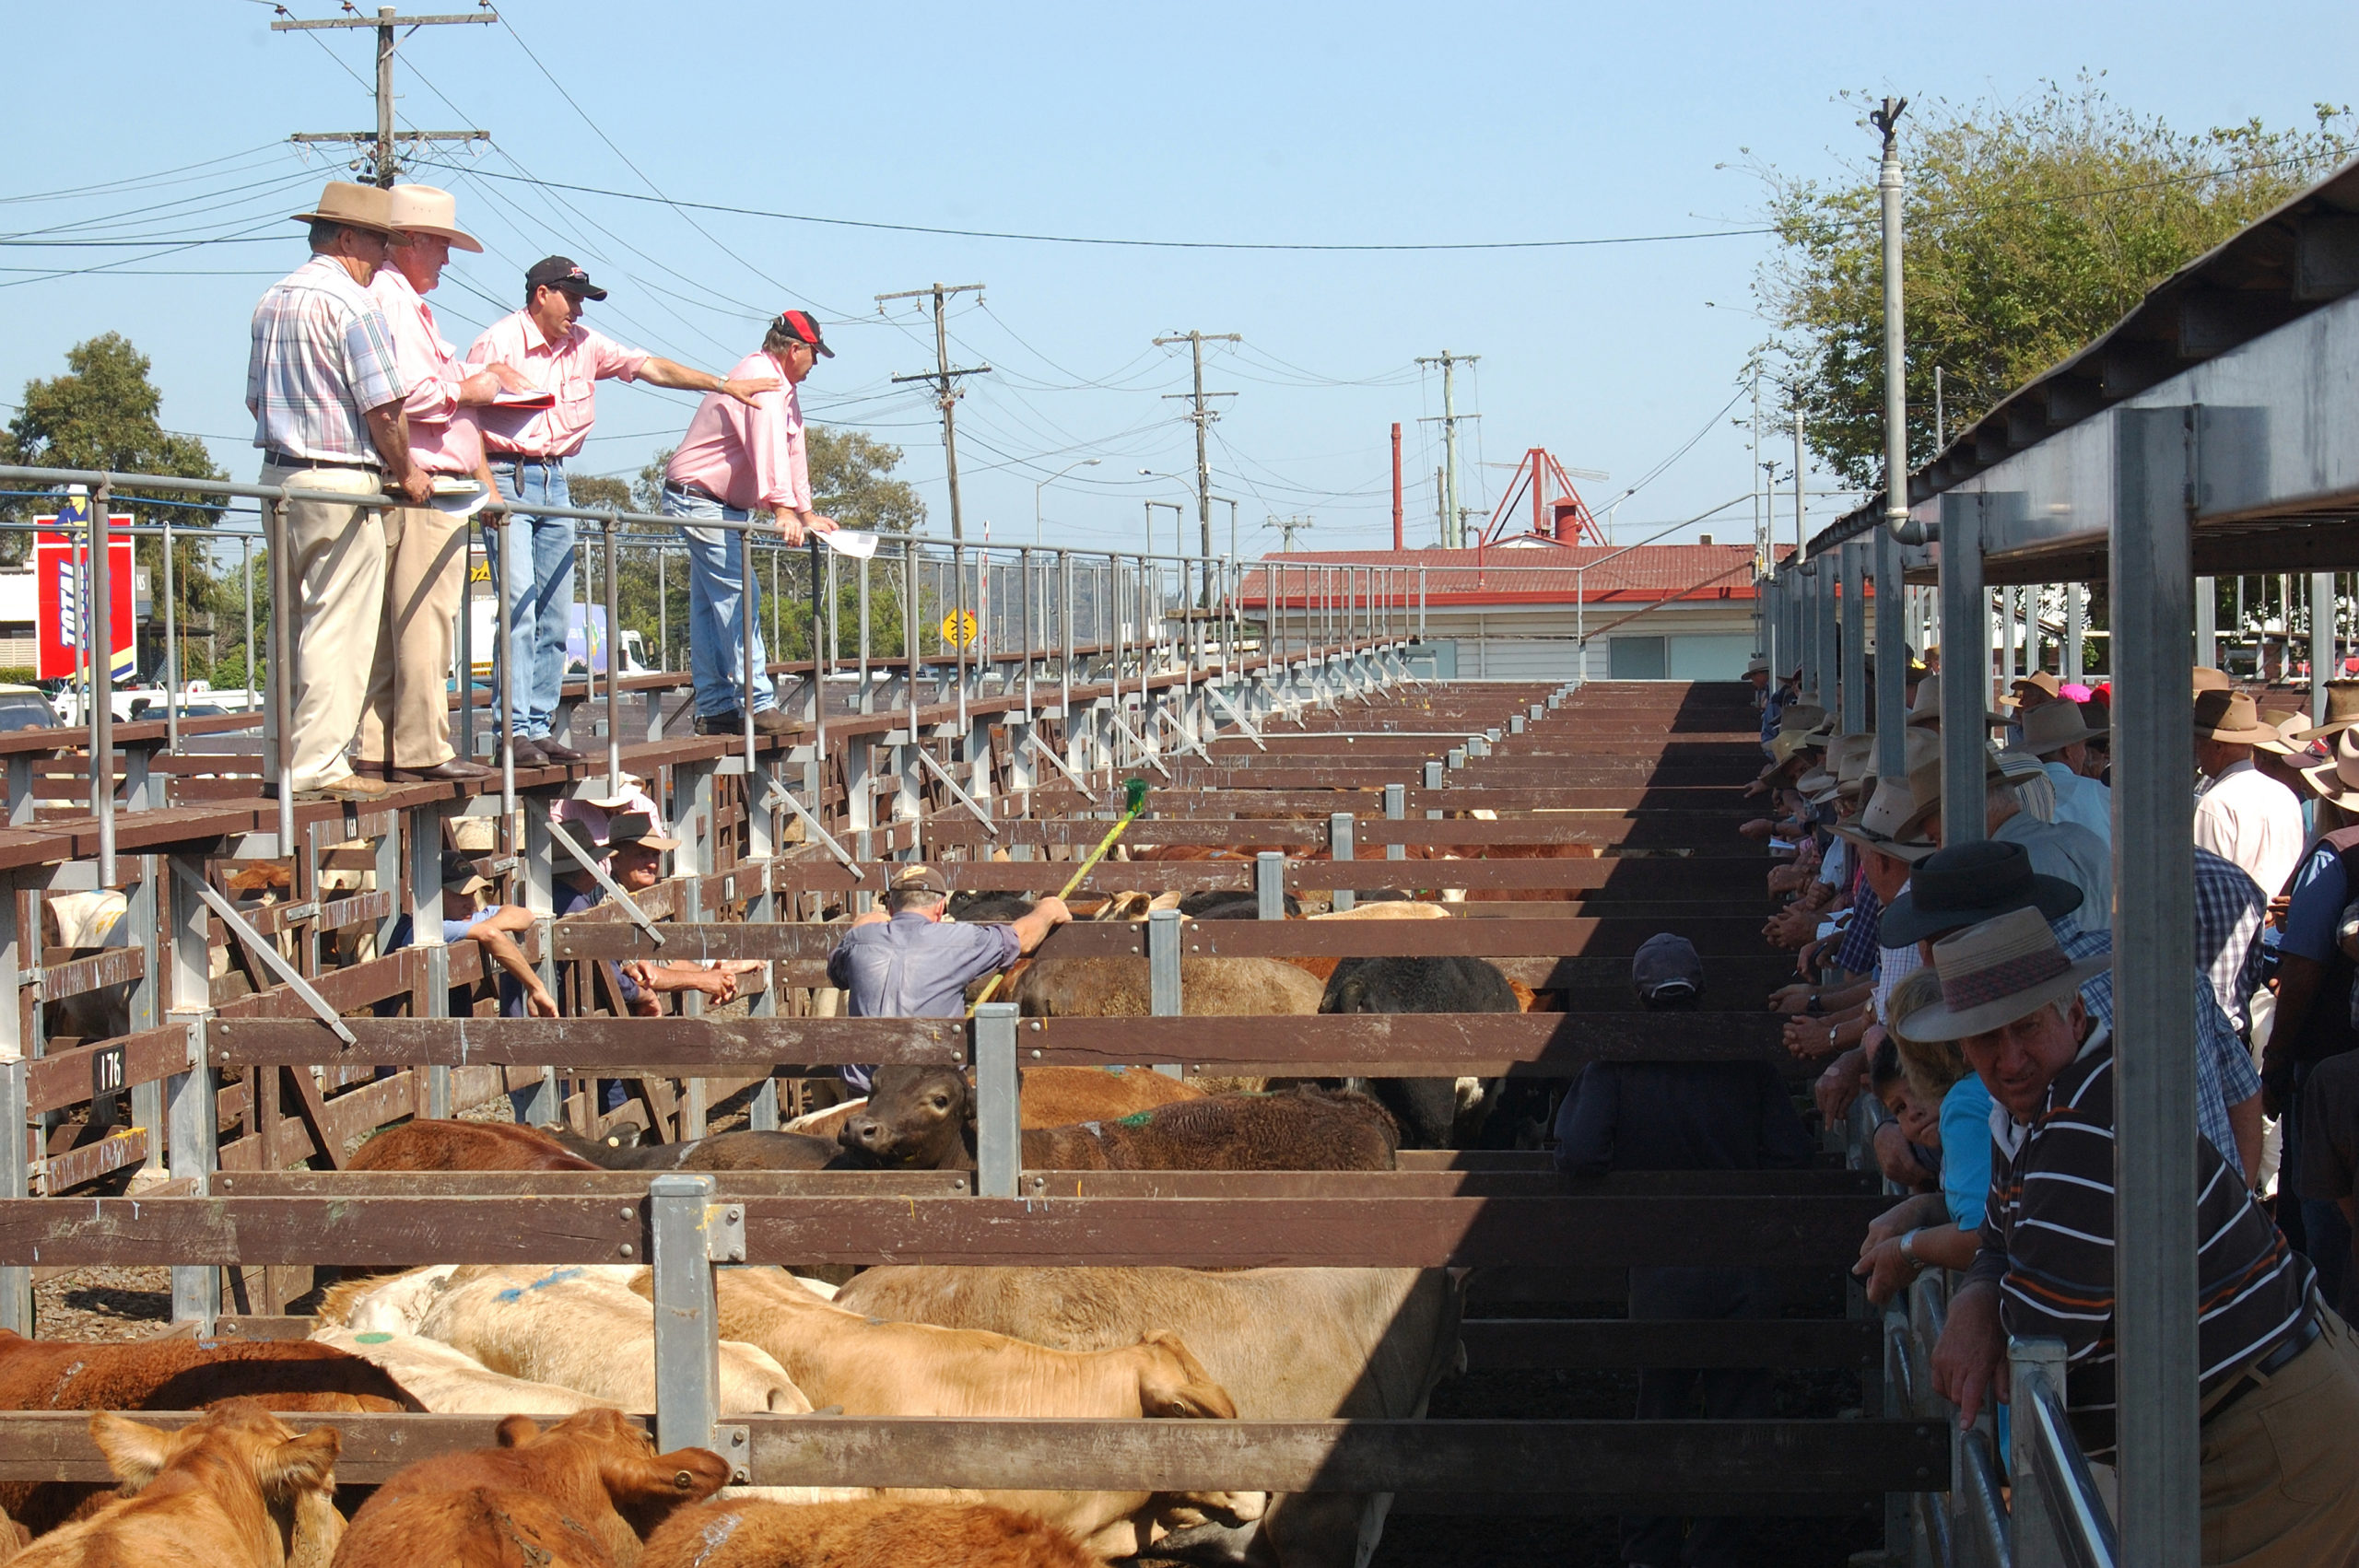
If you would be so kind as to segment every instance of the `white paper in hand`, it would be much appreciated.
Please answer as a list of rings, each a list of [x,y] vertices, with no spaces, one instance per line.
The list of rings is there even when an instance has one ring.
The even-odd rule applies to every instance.
[[[874,556],[879,544],[879,536],[874,532],[839,529],[831,532],[817,532],[816,536],[833,551],[853,558],[865,559]]]
[[[464,519],[473,517],[490,498],[490,493],[475,481],[454,476],[436,476],[428,504],[435,509]]]

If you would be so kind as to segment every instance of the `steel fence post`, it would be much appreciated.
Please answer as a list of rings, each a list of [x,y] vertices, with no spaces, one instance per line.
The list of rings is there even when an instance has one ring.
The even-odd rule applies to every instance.
[[[1257,901],[1257,918],[1263,920],[1282,920],[1285,915],[1285,903],[1286,860],[1283,853],[1275,851],[1262,851],[1257,853],[1255,864],[1255,890]]]
[[[1352,861],[1355,858],[1354,829],[1355,820],[1351,813],[1333,813],[1329,817],[1331,860],[1339,864]],[[1356,890],[1339,885],[1332,893],[1332,907],[1338,912],[1356,908]],[[1388,797],[1391,790],[1398,786],[1388,786]]]
[[[715,1187],[709,1176],[666,1174],[651,1178],[648,1199],[652,1272],[653,1342],[656,1379],[655,1440],[659,1450],[713,1446],[719,1398],[718,1307],[707,1233],[708,1210]]]
[[[1021,1167],[1020,1094],[1016,1058],[1018,1007],[1015,1002],[984,1002],[976,1009],[972,1035],[976,1088],[977,1151],[976,1195],[1009,1199],[1015,1198]]]

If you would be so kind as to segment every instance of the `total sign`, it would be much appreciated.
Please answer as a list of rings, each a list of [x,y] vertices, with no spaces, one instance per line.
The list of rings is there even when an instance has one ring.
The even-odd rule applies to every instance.
[[[87,590],[88,561],[78,561],[75,536],[42,531],[36,535],[34,563],[38,592],[38,679],[71,678],[91,643]],[[118,682],[135,674],[135,564],[132,542],[126,537],[109,540],[109,639],[113,645],[109,674]],[[61,519],[52,515],[35,518],[37,529],[53,529]],[[84,521],[69,511],[64,519],[69,522]]]

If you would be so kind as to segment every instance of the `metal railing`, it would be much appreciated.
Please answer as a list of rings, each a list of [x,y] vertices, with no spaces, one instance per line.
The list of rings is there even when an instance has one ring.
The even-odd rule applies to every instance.
[[[856,636],[861,711],[868,711],[870,672],[892,662],[875,656],[875,575],[898,576],[902,694],[915,737],[921,671],[944,666],[955,678],[962,727],[968,697],[983,678],[1010,676],[1018,663],[1028,710],[1042,661],[1058,665],[1060,705],[1069,702],[1077,656],[1107,660],[1119,708],[1126,675],[1135,675],[1143,697],[1152,675],[1178,673],[1190,686],[1209,671],[1228,674],[1245,640],[1238,562],[1228,559],[1038,545],[996,545],[887,534],[874,559],[860,562]],[[1407,570],[1297,563],[1305,610],[1294,641],[1283,623],[1263,627],[1264,657],[1282,673],[1276,696],[1283,708],[1297,700],[1292,678],[1321,648],[1376,653],[1406,640]],[[165,475],[0,465],[0,481],[84,489],[86,521],[61,525],[90,538],[117,532],[110,513],[121,492],[145,491],[256,500],[275,608],[291,603],[282,508],[292,499],[380,507],[407,506],[405,498]],[[618,552],[633,545],[661,549],[685,522],[735,534],[746,593],[756,591],[755,552],[771,523],[537,504],[512,515],[570,520],[596,531],[609,649],[619,640]],[[838,566],[815,540],[809,546],[813,659],[803,698],[817,760],[827,758],[827,682],[847,655],[836,595]],[[277,796],[280,843],[293,842],[295,814],[287,672],[293,654],[288,616],[273,613],[266,636],[265,770]],[[108,552],[84,551],[89,645],[111,649]],[[513,680],[501,670],[495,700],[503,812],[515,812]],[[91,810],[100,822],[100,882],[115,882],[115,805],[110,768],[92,766]],[[471,614],[458,625],[459,732],[472,755],[475,722]],[[608,787],[618,787],[623,728],[612,651],[604,696]],[[741,695],[756,689],[756,619],[748,603],[735,661]],[[86,703],[90,756],[111,755],[112,718],[109,702]],[[516,584],[496,568],[496,637],[512,626]],[[757,768],[753,701],[740,700],[744,766]],[[930,655],[922,619],[928,596],[945,614]],[[177,750],[179,692],[167,689],[168,744]],[[1075,637],[1082,615],[1100,640],[1094,648]],[[590,660],[585,693],[597,700],[595,660]],[[1183,741],[1200,744],[1201,723],[1183,725]],[[784,586],[774,565],[773,615]],[[249,632],[248,685],[257,651]]]

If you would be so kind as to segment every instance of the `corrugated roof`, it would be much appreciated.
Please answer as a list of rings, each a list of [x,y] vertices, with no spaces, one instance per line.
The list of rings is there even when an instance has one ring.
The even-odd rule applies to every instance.
[[[1581,601],[1591,604],[1658,602],[1693,592],[1698,598],[1753,599],[1753,546],[1740,544],[1642,545],[1634,547],[1551,545],[1449,550],[1349,550],[1273,553],[1246,570],[1238,598],[1250,605],[1268,602],[1271,562],[1280,565],[1278,590],[1283,603],[1300,604],[1305,589],[1299,576],[1288,577],[1282,569],[1286,563],[1406,568],[1412,575],[1409,594],[1414,598],[1420,571],[1427,604],[1574,603],[1578,588]],[[1791,553],[1791,545],[1780,545],[1779,559]]]

